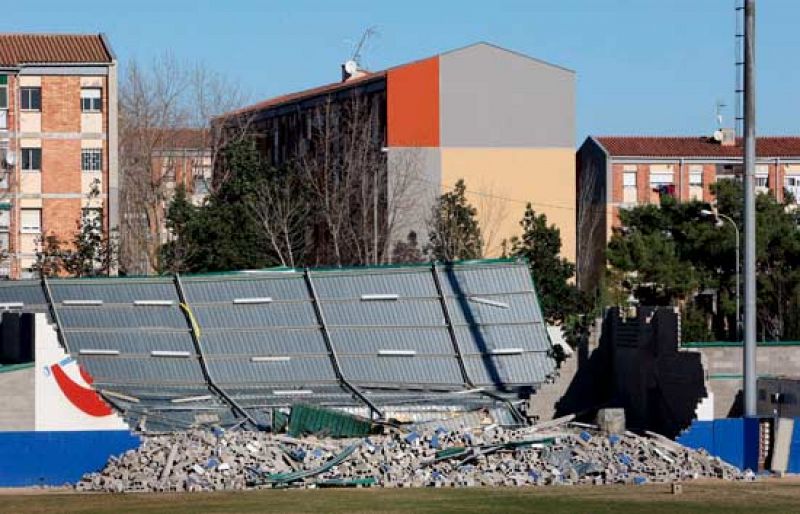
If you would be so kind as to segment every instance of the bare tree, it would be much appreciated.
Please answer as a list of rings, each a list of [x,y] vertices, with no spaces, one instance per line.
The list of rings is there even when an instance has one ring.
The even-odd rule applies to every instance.
[[[585,291],[591,287],[597,287],[605,272],[605,259],[603,254],[606,243],[606,207],[601,197],[604,193],[601,182],[601,175],[602,171],[594,162],[590,162],[591,166],[582,171],[579,177],[577,223],[577,253],[576,272],[579,288]]]
[[[244,103],[244,96],[235,85],[201,65],[191,66],[181,62],[167,53],[146,67],[134,60],[129,62],[120,86],[120,227],[120,264],[128,273],[148,273],[159,268],[159,256],[165,230],[165,209],[175,189],[177,167],[191,167],[185,151],[187,145],[186,136],[191,132],[199,154],[209,158],[212,169],[222,149],[231,137],[238,137],[247,129],[243,124],[241,132],[221,130],[211,123],[211,118]]]
[[[268,177],[256,186],[254,198],[249,205],[251,211],[263,229],[272,251],[283,266],[295,267],[302,262],[306,235],[306,225],[311,209],[307,196],[303,194],[305,188],[304,181],[295,173],[284,173],[279,176]]]
[[[390,261],[392,237],[403,223],[403,215],[412,211],[420,195],[410,194],[421,182],[419,162],[411,152],[401,156],[389,165],[383,143],[385,139],[384,128],[380,122],[378,105],[374,98],[355,95],[343,101],[327,100],[310,114],[311,135],[305,149],[291,165],[304,178],[318,222],[311,237],[316,251],[314,262],[339,265],[348,264],[375,264]]]
[[[483,244],[482,252],[483,256],[501,255],[503,251],[503,240],[498,240],[505,222],[508,215],[508,204],[511,200],[503,197],[497,193],[493,184],[489,182],[480,182],[470,195],[470,190],[468,196],[474,196],[481,232]]]

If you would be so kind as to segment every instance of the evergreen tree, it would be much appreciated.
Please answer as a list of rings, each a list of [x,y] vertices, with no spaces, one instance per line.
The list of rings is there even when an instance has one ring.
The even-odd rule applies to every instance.
[[[581,294],[570,281],[574,277],[575,265],[560,256],[561,244],[560,230],[553,225],[548,225],[546,215],[536,213],[529,202],[520,224],[522,228],[522,236],[512,238],[510,245],[510,256],[527,260],[535,283],[543,314],[550,324],[563,324],[570,316],[581,314],[585,307]]]
[[[482,257],[482,249],[483,243],[481,233],[477,219],[477,209],[470,204],[466,197],[466,187],[464,182],[461,178],[455,185],[453,190],[442,194],[434,207],[430,221],[429,243],[425,249],[433,259],[441,261],[448,261],[478,259]]]
[[[417,263],[425,261],[425,257],[419,245],[417,235],[415,231],[410,231],[405,241],[397,241],[395,244],[392,255],[392,262],[397,263]]]
[[[167,225],[174,239],[162,247],[162,270],[172,272],[203,272],[261,268],[276,265],[276,261],[272,256],[259,223],[252,215],[249,204],[260,182],[268,177],[269,168],[264,165],[253,141],[246,140],[229,145],[224,152],[224,165],[229,172],[226,179],[203,206],[197,207],[192,204],[184,189],[179,186],[168,210]]]
[[[701,202],[677,202],[670,197],[663,197],[660,206],[644,205],[620,212],[621,225],[609,242],[607,256],[610,267],[608,278],[610,287],[618,292],[617,299],[632,294],[642,305],[672,305],[680,308],[686,322],[682,326],[684,340],[733,340],[737,337],[735,305],[737,286],[735,251],[736,245],[736,232],[728,222],[715,223],[700,214],[711,207]],[[756,201],[757,221],[757,317],[759,338],[767,340],[800,338],[800,234],[797,215],[789,199],[779,202],[769,194],[759,194]],[[741,228],[742,222],[743,189],[739,180],[718,181],[713,187],[717,211],[728,216]]]

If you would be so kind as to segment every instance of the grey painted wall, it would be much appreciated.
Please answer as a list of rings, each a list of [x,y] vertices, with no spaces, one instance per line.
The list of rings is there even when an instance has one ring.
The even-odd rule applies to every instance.
[[[0,431],[27,431],[34,430],[35,419],[34,384],[34,367],[9,372],[0,373]]]
[[[722,347],[692,348],[685,351],[702,353],[703,359],[703,364],[707,374],[707,386],[714,394],[714,412],[715,418],[741,415],[741,402],[740,395],[742,384],[742,348],[734,346]],[[771,376],[800,377],[800,345],[796,346],[759,346],[757,352],[757,372],[760,377]]]
[[[440,89],[441,147],[575,147],[575,73],[571,71],[507,50],[483,42],[440,55]]]
[[[410,230],[416,231],[421,248],[428,240],[428,219],[435,203],[441,192],[441,151],[437,148],[414,148],[390,147],[387,155],[390,177],[389,181],[391,202],[393,206],[389,209],[398,215],[392,227],[390,255],[396,241],[405,240]]]

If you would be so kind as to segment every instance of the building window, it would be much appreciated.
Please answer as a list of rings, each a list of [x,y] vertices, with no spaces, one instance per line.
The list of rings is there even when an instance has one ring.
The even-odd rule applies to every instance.
[[[100,234],[102,231],[102,211],[98,208],[84,208],[82,211],[82,219],[83,227],[88,229],[95,234]]]
[[[674,176],[672,166],[668,165],[650,165],[650,187],[652,192],[650,198],[650,202],[658,202],[661,196],[666,195],[675,196]]]
[[[193,193],[197,195],[207,195],[209,191],[207,180],[204,176],[195,176],[194,179],[193,189]]]
[[[10,227],[10,210],[4,209],[0,211],[0,231],[8,231]]]
[[[41,111],[41,87],[20,87],[21,95],[21,109],[25,111]]]
[[[83,149],[81,153],[82,161],[82,171],[102,171],[102,149]]]
[[[787,173],[784,178],[784,186],[786,192],[792,195],[794,203],[798,203],[798,200],[800,200],[800,174],[789,174]]]
[[[22,171],[41,171],[41,160],[42,152],[41,148],[21,148],[22,162]]]
[[[31,233],[36,234],[41,233],[41,209],[21,209],[20,229],[21,233]]]
[[[757,192],[768,192],[769,181],[768,178],[768,165],[755,165],[755,187]]]
[[[7,232],[0,232],[0,251],[4,254],[8,252],[9,250],[9,233]]]
[[[175,160],[171,157],[166,157],[162,159],[162,174],[163,180],[170,183],[175,182],[176,178],[176,165]]]
[[[7,75],[0,75],[0,129],[7,129],[7,120],[8,98],[8,94]]]
[[[636,171],[623,171],[623,201],[626,203],[635,203],[637,200],[637,175]]]
[[[0,109],[8,109],[8,94],[7,75],[0,75]]]
[[[100,88],[81,88],[81,108],[82,112],[100,112],[102,108],[102,94]]]
[[[689,196],[690,200],[696,200],[701,201],[703,198],[703,170],[702,166],[691,166],[689,173]]]

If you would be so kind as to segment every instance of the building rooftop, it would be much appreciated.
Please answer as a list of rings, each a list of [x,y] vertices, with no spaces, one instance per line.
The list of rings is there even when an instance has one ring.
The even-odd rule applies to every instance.
[[[624,157],[697,157],[724,158],[742,157],[742,139],[737,139],[736,145],[724,146],[712,138],[703,136],[668,137],[652,136],[593,136],[594,140],[598,142],[611,156]],[[759,157],[800,157],[800,136],[766,136],[757,138],[756,152]]]
[[[489,47],[515,54],[540,64],[572,73],[575,71],[527,55],[522,53],[507,49],[491,43],[481,41],[469,45],[393,66],[379,71],[358,70],[364,74],[349,79],[275,97],[220,115],[219,117],[224,117],[258,111],[285,104],[331,93],[369,82],[376,79],[385,78],[391,70],[429,59],[463,51],[475,47]]]
[[[113,54],[103,34],[42,34],[0,33],[0,66],[7,66],[14,67],[27,64],[72,64],[111,63],[114,58]]]

